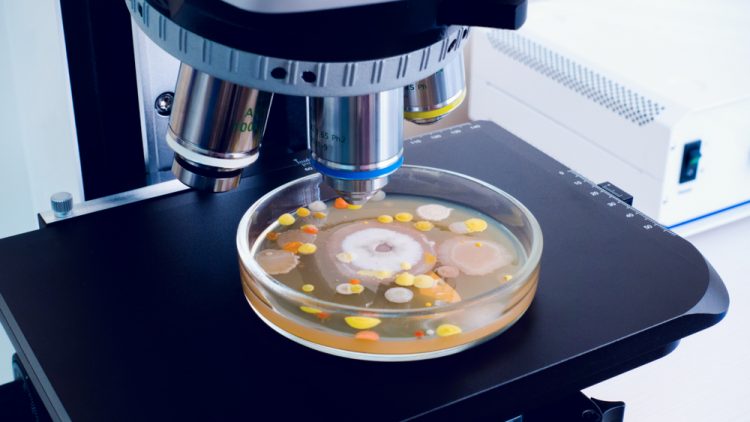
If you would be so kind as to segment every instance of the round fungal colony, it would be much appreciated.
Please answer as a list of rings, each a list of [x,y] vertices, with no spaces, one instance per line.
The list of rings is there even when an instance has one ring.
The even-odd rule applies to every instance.
[[[335,347],[386,352],[388,345],[409,342],[428,344],[455,339],[473,332],[486,334],[512,324],[518,316],[507,318],[506,312],[521,296],[513,289],[490,302],[481,300],[486,292],[500,290],[508,284],[525,261],[525,254],[518,241],[504,225],[481,213],[450,202],[415,196],[381,194],[363,206],[350,205],[340,198],[328,203],[317,201],[283,214],[256,240],[254,261],[274,280],[299,293],[296,299],[287,301],[266,298],[271,307],[291,324],[306,327],[295,332],[309,340]],[[461,309],[461,303],[470,300],[472,306]],[[396,350],[403,352],[418,350],[407,347]]]

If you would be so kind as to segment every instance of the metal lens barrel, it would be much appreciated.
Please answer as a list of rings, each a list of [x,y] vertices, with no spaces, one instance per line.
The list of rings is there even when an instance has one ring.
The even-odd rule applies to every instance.
[[[387,184],[389,175],[399,168],[402,162],[403,118],[403,93],[401,88],[361,96],[345,97],[308,97],[308,140],[313,166],[324,176],[324,180],[346,200],[353,204],[360,204],[365,202],[379,190]]]
[[[231,190],[239,184],[242,170],[257,160],[258,152],[274,94],[220,80],[183,63],[180,68],[166,142],[175,152],[172,171],[181,182],[196,189],[220,192]]]
[[[445,67],[434,74],[413,84],[407,85],[404,89],[404,118],[418,124],[430,124],[438,121],[457,108],[464,100],[466,93],[464,62],[463,55],[460,54],[449,63]]]

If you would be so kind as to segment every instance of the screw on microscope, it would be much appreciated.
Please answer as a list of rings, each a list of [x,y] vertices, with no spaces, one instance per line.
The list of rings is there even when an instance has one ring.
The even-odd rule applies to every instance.
[[[73,198],[71,194],[67,192],[58,192],[50,196],[50,202],[52,210],[57,218],[64,218],[71,212],[73,205]]]
[[[162,116],[166,116],[170,115],[174,99],[174,93],[170,92],[163,92],[156,98],[154,106],[158,114]]]

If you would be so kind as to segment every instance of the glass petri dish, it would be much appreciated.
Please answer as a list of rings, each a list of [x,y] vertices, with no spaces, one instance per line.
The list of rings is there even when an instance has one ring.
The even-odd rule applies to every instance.
[[[512,326],[530,306],[536,291],[543,243],[539,224],[529,210],[513,197],[492,185],[462,174],[434,168],[406,165],[390,176],[390,182],[385,188],[386,198],[394,200],[373,207],[394,206],[394,214],[406,199],[426,203],[436,202],[462,211],[456,215],[475,215],[488,222],[491,229],[484,234],[484,238],[494,232],[514,252],[512,263],[484,277],[470,276],[457,284],[446,277],[445,281],[430,272],[442,286],[451,284],[456,300],[425,301],[423,293],[435,292],[397,283],[394,276],[368,282],[373,294],[382,294],[384,290],[397,287],[409,290],[423,299],[406,305],[383,306],[383,300],[358,305],[347,296],[337,295],[333,285],[318,289],[321,294],[296,287],[282,276],[268,274],[259,263],[258,256],[268,245],[269,234],[281,228],[277,219],[286,212],[295,215],[299,224],[309,221],[293,213],[300,207],[318,201],[332,204],[338,195],[322,181],[320,174],[312,174],[286,184],[268,193],[251,206],[242,218],[237,231],[237,243],[243,291],[252,309],[271,328],[293,341],[320,351],[349,358],[377,361],[402,361],[428,359],[456,353],[490,339]],[[319,255],[328,247],[332,256],[337,252],[333,234],[317,245]],[[473,233],[454,234],[478,247],[494,242],[473,237]],[[434,224],[437,231],[442,227],[445,236],[455,235],[446,229],[452,221],[448,218]],[[354,219],[368,220],[367,214],[352,214]],[[426,242],[439,249],[448,242]],[[487,277],[496,277],[496,284],[487,284]],[[401,224],[406,229],[418,220],[414,220]],[[326,222],[315,222],[322,229],[326,229]],[[472,272],[476,267],[469,266],[464,271]],[[482,282],[483,289],[472,288]]]

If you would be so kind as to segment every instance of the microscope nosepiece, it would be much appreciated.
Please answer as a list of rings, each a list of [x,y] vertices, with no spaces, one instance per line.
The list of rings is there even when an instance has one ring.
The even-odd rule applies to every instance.
[[[463,54],[459,54],[442,69],[434,74],[415,83],[408,85],[404,88],[404,118],[416,124],[429,124],[434,123],[446,116],[462,104],[466,94],[464,63]]]
[[[272,100],[273,94],[221,80],[191,67],[183,63],[180,68],[172,111],[167,134],[167,143],[175,152],[172,171],[181,182],[196,189],[220,192],[231,190],[238,185],[243,169],[256,161]]]
[[[399,88],[393,90],[353,97],[308,97],[308,137],[312,166],[323,175],[325,181],[348,202],[357,205],[364,203],[388,183],[388,176],[399,168],[403,161],[402,155],[403,123],[403,90]]]

